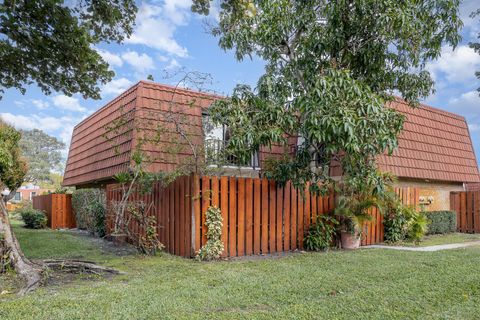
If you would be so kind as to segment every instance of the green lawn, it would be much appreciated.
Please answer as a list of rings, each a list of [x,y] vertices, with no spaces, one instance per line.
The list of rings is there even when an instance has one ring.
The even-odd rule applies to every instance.
[[[453,233],[448,234],[434,235],[425,236],[423,240],[419,244],[421,247],[428,246],[448,244],[455,243],[460,243],[476,241],[480,241],[480,234]]]
[[[116,258],[112,253],[103,257],[99,242],[72,234],[52,231],[24,231],[17,225],[15,229],[27,255],[31,257],[75,257],[92,258],[128,273],[109,280],[77,280],[67,284],[44,287],[22,299],[12,295],[0,296],[0,319],[313,319],[478,319],[478,307],[480,303],[480,247],[437,252],[410,252],[376,249],[364,249],[353,252],[303,253],[264,259],[243,259],[210,263],[200,263],[168,255],[146,258],[133,255]]]

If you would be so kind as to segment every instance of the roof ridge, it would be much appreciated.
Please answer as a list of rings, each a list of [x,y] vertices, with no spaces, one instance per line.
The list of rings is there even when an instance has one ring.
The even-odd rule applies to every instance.
[[[419,103],[421,107],[427,110],[440,114],[444,115],[449,116],[458,120],[461,120],[466,121],[464,116],[451,112],[435,107],[428,105],[424,103]],[[400,97],[396,96],[395,97],[395,101],[403,104],[410,107],[411,108],[405,100]],[[415,110],[414,108],[411,109]]]

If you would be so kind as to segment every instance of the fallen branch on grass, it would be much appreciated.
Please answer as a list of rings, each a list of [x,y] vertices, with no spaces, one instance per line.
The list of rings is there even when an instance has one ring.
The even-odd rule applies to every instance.
[[[124,273],[120,271],[112,268],[96,265],[93,261],[77,260],[71,260],[42,260],[43,265],[48,268],[54,270],[59,271],[63,271],[77,273],[84,273],[100,275],[105,274],[113,274],[115,275]]]

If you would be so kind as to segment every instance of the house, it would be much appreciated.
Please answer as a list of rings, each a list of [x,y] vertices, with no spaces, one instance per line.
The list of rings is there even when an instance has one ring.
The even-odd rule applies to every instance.
[[[12,210],[16,207],[23,201],[31,201],[34,196],[41,195],[45,193],[53,192],[55,190],[46,188],[41,188],[40,186],[34,185],[30,183],[31,184],[24,185],[17,189],[15,193],[14,197],[7,202],[7,206],[8,210]]]
[[[103,187],[114,181],[114,175],[127,170],[131,163],[131,156],[135,149],[140,149],[152,159],[148,169],[152,171],[170,171],[179,166],[184,160],[193,157],[188,143],[179,138],[178,126],[183,126],[192,144],[205,145],[206,158],[215,157],[228,135],[226,128],[213,128],[208,126],[207,108],[218,96],[145,81],[140,81],[122,94],[78,124],[74,129],[63,182],[64,186],[88,187],[92,186]],[[414,187],[420,190],[419,200],[427,210],[448,210],[450,206],[450,191],[465,191],[466,184],[480,183],[480,175],[467,124],[464,118],[458,115],[424,105],[414,110],[397,98],[390,106],[406,116],[404,129],[399,138],[399,146],[392,155],[381,155],[378,160],[380,169],[395,174],[398,178],[398,186]],[[293,140],[288,142],[291,147],[287,152],[283,147],[262,148],[252,156],[251,162],[237,167],[232,159],[232,166],[224,167],[222,174],[249,176],[259,176],[264,160],[293,150],[297,142]],[[156,144],[142,142],[149,133],[157,136]],[[175,153],[168,150],[177,149]],[[162,128],[161,132],[154,128]]]

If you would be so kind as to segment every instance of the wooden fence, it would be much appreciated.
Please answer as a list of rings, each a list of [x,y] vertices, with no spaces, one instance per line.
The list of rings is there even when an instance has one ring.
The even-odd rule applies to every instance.
[[[50,194],[46,195],[41,195],[32,197],[33,208],[43,211],[46,215],[48,220],[48,227],[52,229],[65,228],[75,228],[76,226],[75,218],[73,213],[72,208],[71,202],[72,196],[71,194]]]
[[[169,253],[191,258],[206,242],[205,213],[209,206],[215,206],[221,209],[223,220],[222,240],[225,246],[224,255],[230,257],[263,254],[303,249],[303,240],[305,232],[318,216],[334,210],[334,194],[322,197],[309,193],[307,185],[304,194],[287,183],[283,188],[272,180],[251,178],[199,176],[185,176],[178,179],[166,187],[156,183],[151,193],[143,195],[133,194],[130,201],[142,201],[150,204],[148,213],[156,217],[159,240],[164,244]],[[365,235],[362,241],[362,246],[383,242],[383,230],[382,217],[377,210],[371,210],[375,218],[365,226]],[[415,205],[419,195],[415,189],[401,188],[395,190],[404,203]],[[114,185],[108,185],[107,190],[107,210],[111,212],[113,202],[121,200],[122,190]],[[144,232],[136,222],[132,221],[130,227],[133,232],[139,234]],[[107,232],[111,232],[112,226],[111,220],[107,226]]]
[[[371,213],[373,217],[371,221],[367,222],[364,228],[363,233],[361,244],[364,246],[369,245],[380,243],[384,241],[383,214],[376,208],[371,209]],[[419,195],[419,190],[415,188],[405,187],[400,188],[395,188],[394,190],[396,194],[402,203],[406,205],[413,206],[416,208],[418,207]]]
[[[480,233],[480,191],[467,191],[463,192],[450,192],[450,204],[451,210],[457,212],[457,231],[467,233]]]

